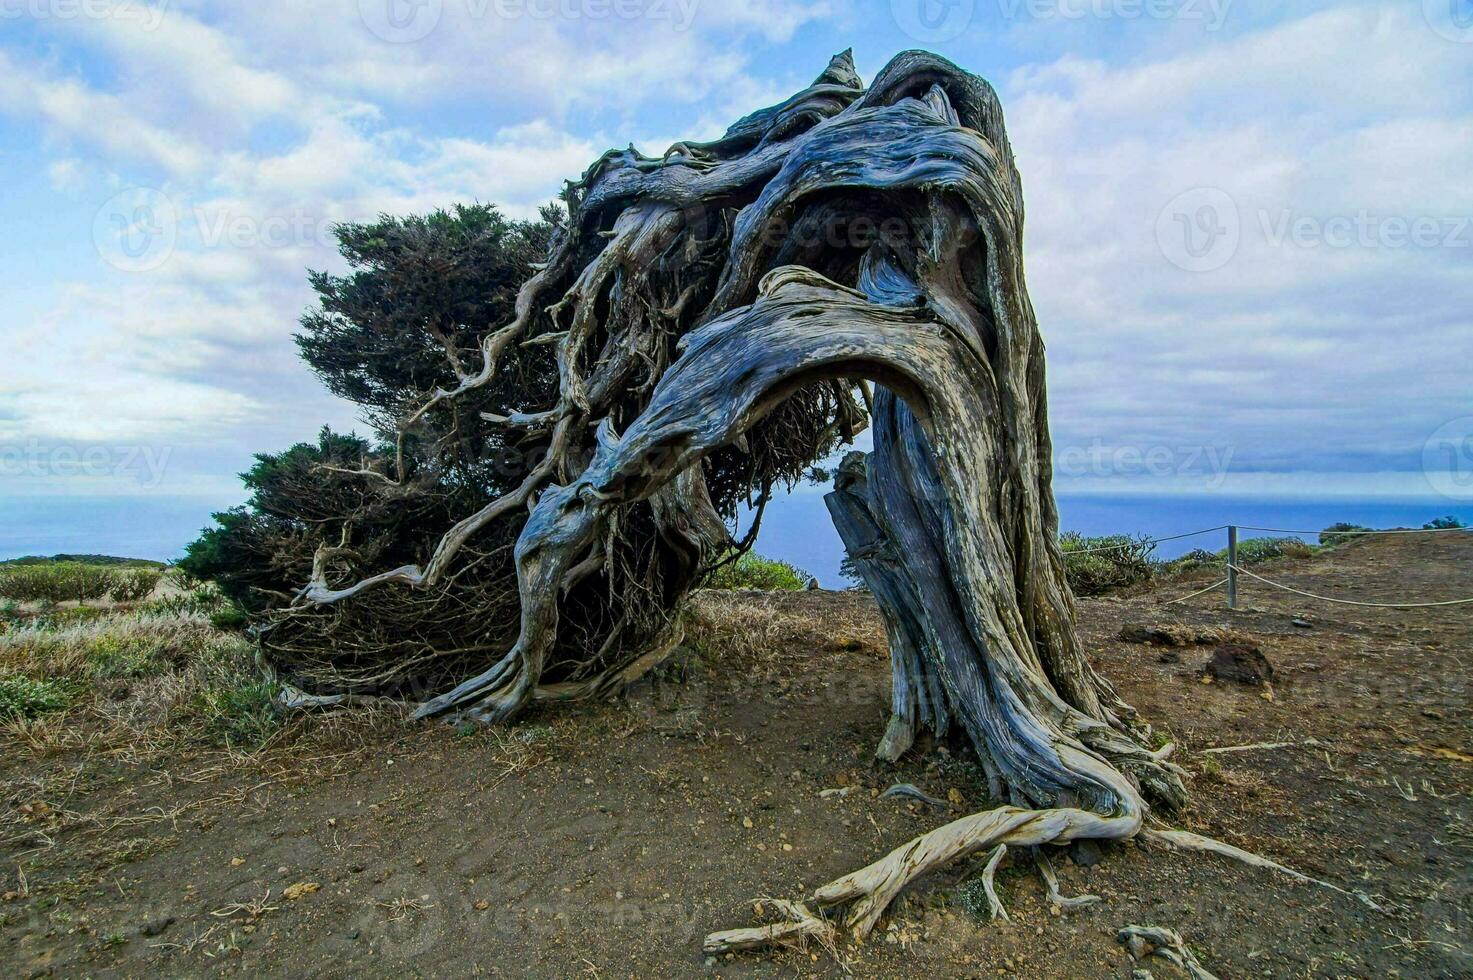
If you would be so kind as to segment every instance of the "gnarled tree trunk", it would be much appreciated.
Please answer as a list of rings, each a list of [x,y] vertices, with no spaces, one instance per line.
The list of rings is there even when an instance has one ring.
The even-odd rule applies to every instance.
[[[583,696],[610,689],[654,663],[675,642],[673,611],[729,540],[712,500],[713,461],[747,453],[760,483],[779,469],[766,453],[779,444],[800,461],[821,449],[833,429],[858,425],[850,394],[862,378],[879,385],[871,402],[874,453],[847,458],[827,502],[847,546],[882,607],[895,663],[893,719],[879,751],[892,759],[908,748],[917,728],[965,730],[1003,806],[947,825],[814,894],[819,904],[853,903],[848,921],[862,934],[915,874],[982,847],[1130,837],[1140,832],[1149,801],[1182,802],[1180,771],[1143,746],[1128,709],[1091,667],[1078,640],[1056,532],[1041,341],[1023,280],[1023,199],[996,96],[985,82],[926,52],[905,52],[865,91],[845,53],[812,86],[781,105],[749,116],[712,144],[678,144],[657,161],[631,151],[607,153],[572,190],[569,227],[546,268],[524,287],[515,322],[487,337],[482,378],[494,373],[497,354],[513,342],[554,342],[563,384],[558,405],[502,421],[543,436],[548,450],[519,489],[451,528],[429,561],[335,588],[327,582],[334,551],[326,548],[297,614],[361,598],[377,588],[435,590],[468,542],[497,521],[522,520],[514,551],[519,620],[514,643],[473,676],[419,706],[418,715],[501,721],[537,697]],[[734,949],[827,928],[801,905],[792,905],[793,924],[711,936],[708,949]],[[827,430],[792,436],[793,405],[823,405],[804,417]]]

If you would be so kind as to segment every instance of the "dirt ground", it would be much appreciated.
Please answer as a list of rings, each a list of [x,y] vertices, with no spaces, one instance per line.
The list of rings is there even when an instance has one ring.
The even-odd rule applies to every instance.
[[[579,976],[1130,977],[1134,965],[1113,938],[1120,926],[1146,923],[1180,930],[1206,967],[1220,976],[1473,977],[1473,715],[1468,704],[1473,606],[1408,611],[1336,606],[1244,583],[1240,612],[1223,609],[1221,592],[1167,606],[1197,580],[1179,580],[1139,594],[1081,601],[1080,620],[1092,656],[1144,718],[1168,730],[1191,777],[1192,805],[1171,824],[1220,838],[1335,883],[1379,896],[1381,914],[1344,895],[1214,857],[1112,845],[1092,868],[1056,856],[1065,894],[1096,893],[1103,902],[1065,914],[1050,908],[1027,853],[1014,855],[998,880],[1010,921],[976,921],[962,908],[957,889],[978,861],[936,874],[913,885],[866,945],[841,947],[839,962],[819,948],[708,960],[699,947],[706,932],[754,923],[753,898],[794,896],[872,860],[916,834],[991,804],[961,746],[879,765],[870,756],[884,728],[889,670],[878,613],[863,593],[737,594],[702,600],[713,619],[672,665],[616,703],[541,707],[504,731],[409,725],[389,715],[317,718],[296,726],[292,738],[250,758],[75,749],[42,753],[14,738],[0,741],[0,976],[284,975]],[[1473,596],[1473,534],[1369,538],[1312,558],[1259,565],[1261,574],[1316,592],[1370,599]],[[1213,647],[1122,643],[1122,624],[1233,627],[1261,648],[1276,672],[1271,689],[1201,680]],[[894,782],[909,782],[950,803],[941,807],[877,796]],[[1291,747],[1203,755],[1203,748],[1291,741]],[[1154,959],[1156,977],[1181,975]]]

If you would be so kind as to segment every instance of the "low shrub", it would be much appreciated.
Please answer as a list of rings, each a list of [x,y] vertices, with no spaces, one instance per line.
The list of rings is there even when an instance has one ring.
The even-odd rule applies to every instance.
[[[238,678],[227,678],[223,682],[207,685],[197,694],[188,711],[195,715],[197,727],[208,742],[230,748],[257,748],[266,742],[281,726],[281,710],[277,701],[278,685],[264,679],[242,681]]]
[[[210,616],[226,608],[228,601],[224,595],[210,583],[200,583],[196,580],[191,582],[191,587],[186,591],[165,595],[150,601],[140,608],[146,611],[173,616]]]
[[[1066,577],[1071,588],[1077,596],[1093,596],[1108,590],[1151,581],[1156,570],[1150,558],[1155,546],[1149,538],[1123,535],[1088,537],[1075,532],[1066,532],[1060,536],[1059,543],[1064,556]]]
[[[0,597],[20,602],[57,603],[68,601],[84,602],[105,598],[117,582],[117,573],[108,567],[70,562],[59,562],[44,564],[18,564],[5,566],[0,571]]]
[[[1438,517],[1424,524],[1423,528],[1430,530],[1437,530],[1460,529],[1468,527],[1465,523],[1453,516]]]
[[[148,598],[154,592],[162,577],[162,572],[156,569],[146,568],[133,568],[115,573],[115,581],[109,595],[117,603],[138,602]]]
[[[710,589],[740,589],[770,591],[797,591],[805,589],[814,576],[788,563],[749,552],[711,574],[705,584]]]
[[[64,686],[53,680],[39,680],[22,674],[0,677],[0,722],[32,719],[48,713],[66,708],[70,700]]]
[[[230,631],[243,629],[248,623],[249,618],[247,613],[237,605],[231,603],[209,615],[209,620],[212,626],[223,631]]]
[[[1328,526],[1318,534],[1319,545],[1326,547],[1336,547],[1356,540],[1364,536],[1361,532],[1372,530],[1362,525],[1344,522],[1338,522]]]
[[[1298,538],[1288,537],[1263,537],[1240,540],[1237,546],[1238,564],[1253,564],[1280,558],[1302,558],[1311,556],[1314,552],[1314,547]],[[1225,549],[1217,554],[1225,560],[1229,552]]]

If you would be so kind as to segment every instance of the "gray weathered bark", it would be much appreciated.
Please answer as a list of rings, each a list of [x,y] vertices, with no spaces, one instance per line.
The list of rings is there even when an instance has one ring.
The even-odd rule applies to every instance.
[[[1013,804],[959,821],[816,893],[819,904],[854,902],[850,923],[865,932],[910,876],[983,847],[1133,836],[1140,830],[1149,798],[1174,805],[1184,798],[1178,769],[1145,748],[1130,711],[1091,666],[1078,639],[1059,546],[1051,480],[1043,347],[1023,279],[1023,198],[996,95],[987,84],[934,55],[907,51],[865,91],[844,54],[811,87],[779,106],[748,116],[715,143],[677,145],[658,161],[627,150],[609,152],[576,184],[568,234],[519,300],[517,321],[487,338],[485,377],[499,350],[523,337],[545,308],[558,356],[563,392],[558,406],[503,421],[546,435],[549,451],[519,490],[452,528],[428,563],[332,588],[322,562],[302,601],[327,606],[381,588],[432,588],[453,568],[457,552],[486,526],[531,506],[514,546],[520,619],[515,642],[493,664],[419,707],[418,715],[499,721],[538,697],[586,696],[611,689],[652,663],[676,641],[673,613],[700,573],[729,543],[706,490],[711,459],[735,446],[760,457],[774,418],[807,392],[839,390],[828,426],[855,427],[847,395],[861,378],[873,381],[874,453],[846,460],[827,503],[845,541],[885,613],[894,666],[893,720],[879,751],[890,759],[907,750],[918,728],[965,730],[996,794]],[[624,611],[598,632],[579,621],[583,667],[566,671],[569,592],[634,537],[625,515],[648,506],[658,559],[642,579],[610,584],[608,608]],[[716,938],[728,949],[759,940],[743,932]],[[671,330],[680,334],[678,349],[662,345]],[[667,307],[652,304],[657,285]]]

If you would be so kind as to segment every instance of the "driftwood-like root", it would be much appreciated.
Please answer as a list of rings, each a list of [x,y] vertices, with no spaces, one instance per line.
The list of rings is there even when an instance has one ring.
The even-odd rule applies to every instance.
[[[998,896],[995,887],[995,877],[997,869],[1002,859],[1007,854],[1007,844],[999,843],[981,872],[980,879],[989,904],[990,916],[994,920],[998,918],[1011,920],[1004,905]]]
[[[1356,899],[1371,910],[1380,912],[1385,910],[1364,891],[1349,889],[1309,876],[1271,860],[1226,843],[1186,831],[1148,828],[1141,831],[1141,837],[1148,841],[1159,843],[1169,848],[1217,854],[1254,867],[1272,870],[1298,881],[1319,886]]]
[[[1047,890],[1049,901],[1063,909],[1070,910],[1095,904],[1102,901],[1101,897],[1089,894],[1072,897],[1063,896],[1060,891],[1059,881],[1044,847],[1034,848],[1036,864]]]
[[[812,938],[832,949],[836,930],[831,922],[814,914],[801,902],[767,899],[764,903],[769,902],[790,920],[765,926],[722,931],[708,935],[703,942],[703,951],[710,956],[782,945],[799,945]]]
[[[1215,976],[1204,968],[1186,945],[1181,935],[1173,930],[1160,927],[1129,925],[1117,932],[1117,941],[1126,947],[1132,958],[1138,961],[1153,955],[1158,956],[1174,964],[1187,973],[1191,980],[1218,980]]]

